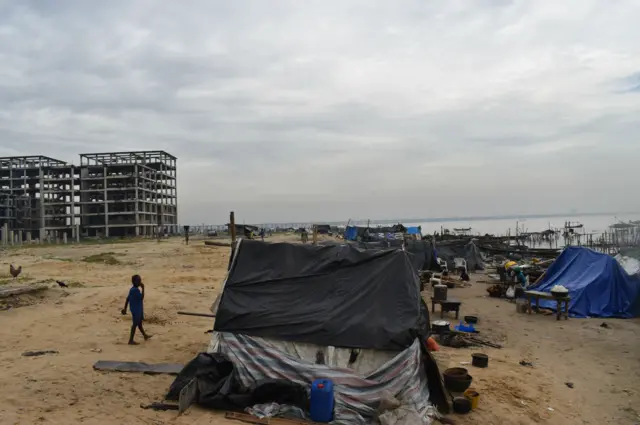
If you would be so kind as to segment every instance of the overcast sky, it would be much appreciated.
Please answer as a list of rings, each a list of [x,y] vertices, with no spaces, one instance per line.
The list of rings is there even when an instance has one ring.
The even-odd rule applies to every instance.
[[[178,157],[180,223],[225,223],[230,209],[248,223],[540,213],[640,211],[640,0],[504,0],[220,1],[72,0],[50,1],[0,0],[0,156],[43,154],[78,164],[80,153],[125,150],[165,150]]]

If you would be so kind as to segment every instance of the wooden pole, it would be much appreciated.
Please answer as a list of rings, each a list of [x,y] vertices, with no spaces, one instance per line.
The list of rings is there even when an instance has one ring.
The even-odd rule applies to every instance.
[[[313,245],[316,245],[318,240],[318,229],[317,225],[314,225],[313,228]]]
[[[190,316],[203,317],[214,318],[217,316],[213,314],[204,313],[190,312],[182,311],[178,311],[177,314],[180,315],[186,315]]]
[[[232,243],[232,247],[235,243],[236,241],[236,233],[235,218],[235,214],[232,210],[230,213],[230,230]]]

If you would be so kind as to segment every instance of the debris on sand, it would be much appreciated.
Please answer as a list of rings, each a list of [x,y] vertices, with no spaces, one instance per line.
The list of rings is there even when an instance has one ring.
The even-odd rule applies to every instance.
[[[48,354],[58,354],[58,351],[54,350],[41,350],[39,351],[29,351],[22,353],[22,356],[27,357],[33,357],[40,356]]]

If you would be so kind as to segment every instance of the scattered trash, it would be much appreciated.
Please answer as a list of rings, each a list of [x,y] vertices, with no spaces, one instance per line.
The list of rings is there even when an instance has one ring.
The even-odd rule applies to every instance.
[[[153,403],[146,405],[141,403],[140,406],[143,409],[150,409],[158,411],[178,410],[179,406],[174,404],[170,404],[158,402],[153,402]]]
[[[22,353],[22,356],[28,357],[43,356],[41,355],[52,354],[58,354],[58,351],[54,350],[42,350],[40,351],[29,351]]]
[[[610,326],[605,322],[603,322],[600,326],[600,327],[610,329]]]
[[[94,348],[90,350],[91,352],[100,353],[102,352],[102,349],[98,348]]]
[[[571,382],[565,382],[565,385],[569,388],[573,389],[574,388],[574,384]]]
[[[547,410],[551,412],[554,412],[554,409],[552,407],[548,407]]]
[[[523,360],[518,363],[522,366],[530,367],[534,367],[534,364],[531,362],[525,361]]]
[[[467,365],[471,364],[471,362],[460,362],[461,365]]]

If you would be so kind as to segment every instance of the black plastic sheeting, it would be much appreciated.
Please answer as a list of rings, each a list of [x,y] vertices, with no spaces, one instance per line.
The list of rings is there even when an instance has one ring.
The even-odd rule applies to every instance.
[[[303,386],[286,380],[263,380],[257,382],[249,388],[245,388],[235,377],[233,364],[225,356],[220,354],[200,353],[197,357],[190,361],[182,370],[171,385],[165,400],[178,401],[181,390],[193,379],[197,379],[197,396],[196,403],[201,406],[217,410],[225,410],[242,411],[246,408],[259,404],[274,402],[280,404],[294,405],[308,412],[308,392]]]
[[[445,241],[437,243],[435,250],[438,258],[445,260],[450,271],[455,269],[454,258],[464,258],[467,262],[467,267],[470,272],[484,269],[484,264],[479,250],[473,242],[469,240],[460,240],[456,241]]]
[[[311,245],[280,243],[266,243],[245,239],[239,244],[235,254],[235,261],[228,276],[217,313],[214,330],[219,331],[338,347],[401,350],[410,346],[421,323],[421,300],[419,290],[419,279],[409,254],[401,250],[361,250],[349,245]]]
[[[344,241],[340,242],[336,241],[323,241],[318,244],[325,246],[350,245],[365,250],[375,250],[400,249],[404,246],[405,251],[413,255],[410,258],[415,270],[434,270],[439,267],[437,263],[433,241],[427,240],[407,240],[406,242],[401,240],[378,240],[380,241],[366,242]]]
[[[315,226],[319,234],[327,234],[331,233],[331,226],[327,224],[317,224],[313,226]]]

